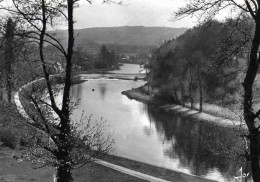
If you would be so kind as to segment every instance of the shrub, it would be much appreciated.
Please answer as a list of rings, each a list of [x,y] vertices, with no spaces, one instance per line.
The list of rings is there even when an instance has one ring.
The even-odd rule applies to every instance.
[[[168,102],[175,103],[179,104],[178,98],[175,98],[173,94],[173,89],[169,86],[164,86],[162,87],[161,87],[157,93],[155,93],[154,97]]]
[[[20,145],[24,147],[31,147],[32,142],[31,142],[29,138],[23,136],[23,137],[20,138]]]
[[[18,138],[11,130],[7,129],[8,130],[4,130],[0,132],[0,140],[3,144],[3,145],[12,149],[16,149],[18,145],[19,141],[18,143]]]
[[[32,133],[25,133],[27,134],[23,134],[20,138],[20,146],[25,147],[30,147],[28,148],[34,147],[41,144],[43,142],[41,136],[36,135]]]

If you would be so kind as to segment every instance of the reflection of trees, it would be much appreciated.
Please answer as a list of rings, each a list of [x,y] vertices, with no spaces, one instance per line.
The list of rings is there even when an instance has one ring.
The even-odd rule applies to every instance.
[[[77,99],[81,98],[82,92],[82,88],[83,90],[82,85],[84,84],[76,84],[72,86],[71,89],[71,95],[74,101],[75,100],[79,100]]]
[[[216,168],[225,176],[224,173],[228,173],[229,178],[237,175],[237,169],[241,167],[243,159],[238,155],[243,153],[243,143],[240,138],[238,133],[229,128],[222,127],[209,123],[197,121],[187,118],[182,118],[176,115],[163,113],[160,111],[154,109],[150,109],[150,115],[155,125],[157,130],[163,138],[164,142],[170,143],[171,147],[165,150],[165,155],[171,158],[178,158],[182,166],[189,168],[193,174],[201,176],[206,174]]]
[[[107,84],[102,81],[100,81],[98,82],[99,88],[99,89],[102,100],[104,100],[107,88],[106,85]]]
[[[150,113],[151,107],[150,105],[143,105],[143,108],[141,108],[145,111],[149,111],[147,112],[149,121],[150,124],[148,128],[148,126],[145,126],[143,130],[145,135],[148,136],[150,136],[153,132],[152,126],[152,122],[151,113],[150,115],[151,111]]]

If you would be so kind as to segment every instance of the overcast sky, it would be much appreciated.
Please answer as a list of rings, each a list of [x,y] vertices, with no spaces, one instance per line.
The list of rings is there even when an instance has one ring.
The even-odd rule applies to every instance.
[[[93,0],[92,5],[82,1],[78,9],[76,7],[74,17],[76,21],[75,28],[80,29],[80,28],[99,27],[125,26],[127,25],[132,26],[151,26],[174,27],[191,27],[195,25],[196,21],[195,19],[187,18],[183,20],[172,22],[174,21],[169,21],[171,18],[174,11],[183,4],[183,0],[124,0],[124,5],[106,4],[102,4],[102,0]]]

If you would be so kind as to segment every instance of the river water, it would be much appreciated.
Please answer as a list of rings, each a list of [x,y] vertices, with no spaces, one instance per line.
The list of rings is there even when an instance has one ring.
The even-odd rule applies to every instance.
[[[72,86],[71,96],[74,101],[80,100],[78,107],[73,114],[74,119],[79,119],[83,109],[87,115],[93,115],[91,119],[98,120],[102,117],[110,125],[105,134],[112,133],[115,140],[114,149],[115,147],[115,155],[181,172],[195,175],[219,181],[234,181],[234,177],[240,174],[238,170],[241,168],[245,171],[247,167],[243,159],[236,154],[241,153],[243,145],[238,133],[229,128],[222,127],[208,123],[180,117],[178,115],[164,112],[140,102],[132,100],[121,94],[122,91],[138,87],[146,83],[143,81],[119,80],[107,80],[101,79],[99,80],[91,80]],[[118,72],[119,73],[138,73],[139,69],[138,65],[124,64]],[[117,71],[112,72],[117,73]]]

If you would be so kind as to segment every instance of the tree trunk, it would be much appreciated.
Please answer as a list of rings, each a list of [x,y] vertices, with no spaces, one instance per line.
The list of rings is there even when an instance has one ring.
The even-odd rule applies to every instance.
[[[174,97],[174,102],[178,103],[179,105],[179,101],[177,91],[177,87],[175,85],[174,79],[174,75],[172,75],[172,81],[171,81],[173,89],[174,95],[175,99]]]
[[[203,105],[203,97],[202,86],[202,82],[200,74],[200,68],[201,64],[199,61],[198,70],[198,75],[199,89],[199,99],[200,97],[199,102],[199,112],[202,112],[203,108],[202,109]]]
[[[62,123],[63,123],[61,128],[60,139],[61,142],[59,147],[59,151],[56,155],[59,164],[57,167],[57,182],[69,182],[73,181],[72,172],[72,167],[70,155],[71,149],[71,141],[70,139],[71,135],[70,128],[70,124],[69,120],[63,120]]]
[[[250,147],[251,169],[254,182],[260,182],[260,175],[259,156],[259,137],[258,139],[259,134],[258,127],[257,129],[255,125],[254,120],[256,116],[252,111],[252,90],[254,81],[258,70],[259,60],[257,57],[260,40],[260,18],[258,15],[255,20],[255,34],[252,43],[250,56],[250,60],[247,71],[246,76],[244,80],[243,86],[244,88],[244,118],[250,133],[249,135]]]
[[[56,178],[57,182],[72,182],[73,180],[72,174],[71,171],[72,167],[70,163],[66,161],[70,160],[69,159],[69,155],[68,152],[60,152],[59,155],[60,158],[59,161],[60,162],[58,168],[57,166],[57,171]]]
[[[6,74],[7,80],[7,86],[6,84],[7,92],[7,98],[9,103],[11,103],[12,93],[12,63],[14,58],[13,53],[13,46],[12,44],[10,48],[9,50],[8,57],[7,62],[8,60],[6,67],[7,65],[7,74],[6,72],[7,76]],[[13,43],[9,43],[11,44]]]
[[[192,64],[190,64],[190,81],[189,90],[189,94],[191,105],[191,109],[193,109],[193,103],[192,90],[193,83],[192,72]]]
[[[57,176],[56,181],[59,182],[72,182],[73,180],[71,173],[71,166],[66,164],[60,164],[57,170]]]
[[[149,75],[148,76],[148,93],[146,94],[150,95],[151,94],[152,86],[153,70],[152,72],[152,69],[154,68],[152,68]]]
[[[9,73],[7,76],[7,98],[9,103],[11,103],[12,93],[12,83],[11,76]]]
[[[199,108],[199,112],[202,112],[203,110],[203,97],[202,88],[200,91],[200,99]]]
[[[0,100],[3,100],[3,88],[0,88]]]
[[[252,174],[254,182],[259,182],[260,180],[260,175],[259,158],[259,135],[258,130],[255,130],[255,133],[250,132],[251,136],[250,137],[250,150],[251,166]]]
[[[175,87],[174,90],[175,102],[179,103],[178,94],[177,93],[177,89]]]
[[[12,71],[12,66],[11,66],[13,59],[13,53],[12,55],[13,50],[12,49],[14,48],[10,47],[8,51],[10,51],[6,54],[8,54],[7,63],[6,68],[7,66],[6,71],[6,83],[7,99],[9,103],[11,103],[12,93],[12,75],[11,77]]]
[[[67,0],[68,18],[68,46],[67,50],[68,50],[66,58],[66,68],[65,85],[63,91],[62,110],[62,111],[65,115],[65,118],[69,118],[69,113],[70,113],[69,109],[70,97],[71,77],[72,61],[73,50],[74,42],[74,38],[73,13],[73,5],[74,1],[72,0]]]
[[[185,103],[184,94],[185,94],[184,91],[185,93],[183,84],[180,79],[179,82],[181,88],[181,92],[182,106],[184,107]]]
[[[71,140],[70,139],[71,135],[70,120],[70,106],[69,108],[70,100],[71,76],[72,62],[73,49],[74,43],[73,12],[73,5],[74,1],[72,0],[67,0],[68,25],[68,51],[66,57],[66,69],[65,84],[63,92],[62,109],[61,111],[62,113],[60,118],[61,122],[60,121],[61,126],[59,138],[60,138],[61,144],[58,148],[59,148],[59,152],[57,157],[58,159],[59,165],[57,171],[57,182],[69,182],[73,181],[72,174],[71,169],[72,171],[72,167],[70,155],[72,144]]]
[[[73,181],[72,174],[71,169],[72,171],[72,163],[70,155],[72,146],[71,138],[70,117],[70,109],[69,107],[70,101],[71,73],[72,65],[72,59],[74,42],[73,21],[73,6],[74,0],[67,0],[68,26],[68,50],[66,56],[66,69],[65,84],[63,92],[62,109],[60,110],[56,105],[50,82],[50,76],[47,70],[46,64],[44,58],[43,50],[44,42],[44,38],[46,30],[47,19],[46,18],[46,11],[45,0],[42,0],[42,19],[43,19],[42,23],[43,25],[41,30],[40,39],[40,57],[48,90],[52,108],[56,112],[60,119],[60,125],[59,142],[56,144],[58,152],[55,154],[57,161],[57,182],[69,182]]]
[[[6,84],[7,98],[9,103],[11,103],[12,93],[12,63],[14,59],[14,38],[15,25],[11,18],[10,17],[7,21],[6,27],[6,31],[4,36],[5,40],[5,68],[6,80]]]

